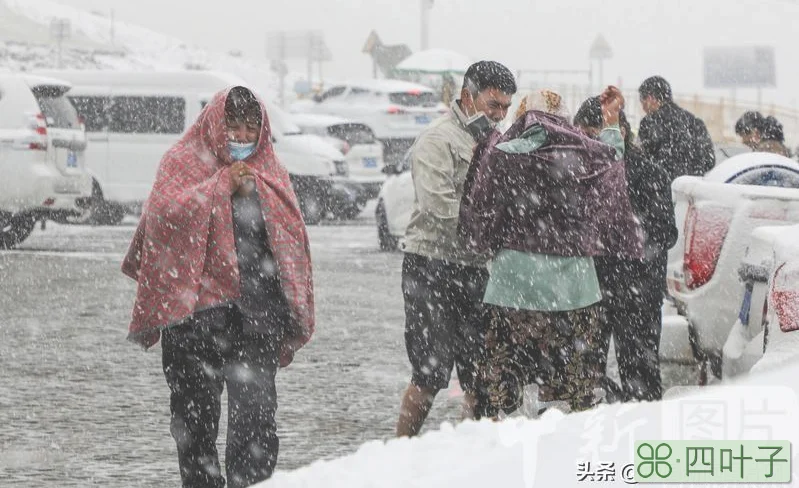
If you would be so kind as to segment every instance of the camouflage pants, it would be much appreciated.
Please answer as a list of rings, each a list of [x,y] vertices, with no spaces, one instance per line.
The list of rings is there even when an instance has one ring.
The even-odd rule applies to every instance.
[[[523,387],[533,383],[539,384],[539,398],[543,401],[567,401],[573,411],[582,411],[594,405],[594,388],[598,387],[602,376],[600,356],[602,352],[602,336],[599,324],[599,308],[596,305],[572,311],[554,312],[542,312],[493,307],[491,323],[486,339],[488,352],[487,364],[482,368],[490,397],[490,415],[496,415],[500,409],[510,414],[521,406],[523,399]]]

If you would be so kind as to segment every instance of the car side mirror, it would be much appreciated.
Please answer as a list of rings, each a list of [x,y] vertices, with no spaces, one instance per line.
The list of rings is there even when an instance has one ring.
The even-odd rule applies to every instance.
[[[319,94],[315,94],[312,99],[317,103],[323,102],[322,101],[323,99],[321,95]]]

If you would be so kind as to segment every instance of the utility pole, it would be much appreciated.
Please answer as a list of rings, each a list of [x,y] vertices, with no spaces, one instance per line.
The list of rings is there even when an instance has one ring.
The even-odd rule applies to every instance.
[[[421,20],[420,24],[421,30],[421,35],[420,50],[424,51],[429,48],[429,21],[430,11],[433,6],[434,0],[421,0],[420,11],[421,9]]]
[[[53,19],[50,24],[51,38],[57,43],[57,61],[58,69],[63,69],[62,48],[63,41],[67,39],[71,36],[71,25],[68,19]]]

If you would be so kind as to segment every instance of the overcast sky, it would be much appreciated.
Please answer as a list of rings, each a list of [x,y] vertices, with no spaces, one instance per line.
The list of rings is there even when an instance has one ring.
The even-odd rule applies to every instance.
[[[431,16],[430,46],[457,50],[476,59],[489,58],[503,61],[513,69],[587,69],[588,50],[596,34],[603,33],[614,51],[614,58],[605,64],[605,82],[632,88],[648,75],[661,74],[669,78],[676,92],[693,92],[703,89],[702,53],[705,46],[767,45],[776,48],[778,88],[763,91],[763,97],[799,108],[795,91],[799,84],[798,41],[794,29],[799,21],[799,1],[783,0],[435,0]],[[372,28],[376,30],[386,44],[406,43],[416,52],[420,44],[419,0],[135,0],[57,0],[61,3],[108,14],[113,9],[117,19],[132,22],[197,44],[224,49],[239,49],[252,56],[264,57],[267,32],[279,30],[322,29],[334,59],[324,67],[331,76],[360,78],[371,76],[371,61],[360,49]],[[755,100],[754,90],[738,90],[738,98]],[[709,95],[730,96],[730,90],[709,91]]]

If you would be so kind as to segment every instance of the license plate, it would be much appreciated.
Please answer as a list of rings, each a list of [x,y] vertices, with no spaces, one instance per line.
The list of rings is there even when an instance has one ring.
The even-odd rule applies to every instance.
[[[738,317],[742,325],[748,327],[750,311],[752,296],[752,287],[747,286],[745,292],[742,302]]]
[[[363,161],[363,167],[366,168],[377,168],[377,159],[375,158],[364,158]]]
[[[78,159],[76,153],[73,151],[69,151],[67,155],[67,160],[66,164],[67,168],[77,168],[78,166]]]
[[[419,124],[426,124],[430,123],[430,118],[426,115],[420,115],[415,117],[416,123]]]

